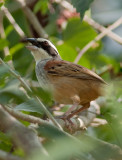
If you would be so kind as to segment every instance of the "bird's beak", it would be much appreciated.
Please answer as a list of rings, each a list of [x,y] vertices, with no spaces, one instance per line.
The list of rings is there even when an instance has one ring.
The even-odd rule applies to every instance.
[[[31,51],[35,51],[39,48],[38,47],[31,45],[27,45],[26,48]]]
[[[38,49],[38,47],[36,45],[37,41],[36,38],[25,38],[24,40],[25,42],[29,42],[31,44],[29,45],[28,45],[25,47],[31,51],[34,51]]]
[[[24,41],[27,42],[31,42],[29,43],[33,44],[37,41],[36,38],[25,38]]]

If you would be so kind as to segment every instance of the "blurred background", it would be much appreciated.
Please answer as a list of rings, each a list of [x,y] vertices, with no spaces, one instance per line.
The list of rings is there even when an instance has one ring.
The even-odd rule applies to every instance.
[[[54,116],[60,112],[65,112],[69,106],[60,107],[59,105],[55,106],[51,99],[50,94],[44,91],[39,87],[35,74],[35,62],[29,51],[25,48],[25,44],[21,41],[26,37],[41,37],[49,39],[57,48],[63,60],[77,63],[94,71],[104,79],[108,84],[106,95],[98,100],[99,115],[95,114],[94,118],[88,122],[86,130],[76,131],[71,137],[65,133],[52,126],[44,124],[38,127],[37,129],[39,141],[45,149],[48,156],[43,153],[39,153],[30,158],[28,153],[26,157],[22,147],[18,147],[14,146],[10,135],[2,130],[0,126],[0,159],[3,152],[12,154],[16,158],[20,158],[24,159],[28,157],[31,159],[56,160],[99,160],[108,159],[122,160],[122,154],[121,150],[122,144],[122,0],[66,0],[5,0],[0,0],[0,58],[12,68],[16,73],[22,77],[30,87],[34,95],[38,96]],[[46,120],[47,116],[44,112],[31,96],[27,89],[22,87],[20,81],[8,71],[4,64],[0,61],[0,104],[3,106],[9,107],[14,110],[14,108],[18,111],[22,111],[22,113]],[[19,122],[28,128],[31,124],[30,122],[21,120]],[[4,120],[0,122],[4,125]]]

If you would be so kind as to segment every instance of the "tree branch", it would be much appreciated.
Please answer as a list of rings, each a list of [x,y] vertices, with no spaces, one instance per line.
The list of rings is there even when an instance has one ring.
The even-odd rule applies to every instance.
[[[74,62],[74,63],[78,63],[83,54],[94,45],[95,42],[100,40],[101,39],[107,34],[109,34],[107,33],[111,31],[109,30],[112,30],[122,24],[122,17],[118,19],[114,24],[110,25],[107,29],[102,32],[97,36],[94,38],[96,39],[94,39],[87,44],[79,53]]]
[[[5,110],[10,114],[17,119],[30,122],[30,123],[39,124],[39,125],[44,124],[48,124],[49,122],[45,120],[41,119],[31,115],[24,114],[18,111],[16,111],[13,109],[9,107],[7,107],[4,105],[1,106],[5,109],[3,110]]]
[[[96,116],[98,113],[99,115],[99,108],[98,104],[97,104],[94,102],[93,101],[89,109],[83,112],[82,112],[76,117],[71,118],[71,122],[72,121],[74,125],[72,127],[72,131],[75,132],[79,130],[81,130],[85,128],[90,125],[93,120]],[[28,121],[28,122],[41,125],[48,124],[48,125],[52,125],[53,124],[48,121],[44,120],[43,120],[34,116],[24,114],[9,107],[7,107],[4,105],[1,106],[5,109],[3,110],[5,110],[14,117],[20,120]],[[57,119],[56,119],[61,126],[65,129],[70,129],[66,127],[68,126],[67,125],[65,121],[61,119],[60,120],[57,116]],[[71,125],[70,123],[69,125]]]
[[[6,39],[6,37],[3,24],[3,14],[1,10],[0,12],[0,32],[1,38]],[[4,47],[3,51],[4,49],[4,52],[5,56],[9,55],[9,49],[7,45],[6,47]]]
[[[17,156],[11,154],[7,152],[0,150],[0,160],[22,160],[24,159]]]
[[[122,37],[121,37],[110,30],[108,29],[96,22],[92,19],[90,18],[86,15],[84,17],[84,21],[91,25],[92,26],[96,29],[102,32],[107,31],[107,36],[108,36],[117,42],[121,44],[122,44]]]
[[[86,15],[85,15],[83,20],[87,22],[89,25],[93,26],[93,27],[101,32],[105,31],[106,30],[108,29],[96,22],[91,18]],[[55,2],[60,3],[61,6],[67,9],[71,12],[75,12],[75,8],[73,8],[73,6],[68,2],[64,0],[55,0]],[[107,35],[117,42],[121,44],[122,44],[122,38],[121,37],[110,30],[109,29]]]
[[[25,33],[23,31],[19,26],[14,19],[11,14],[5,6],[2,6],[1,9],[4,13],[5,15],[13,26],[14,28],[21,38],[24,38],[25,37]]]
[[[8,133],[9,132],[12,138],[13,142],[15,145],[16,146],[21,147],[23,150],[26,156],[35,152],[35,151],[39,151],[45,154],[45,152],[43,148],[40,143],[39,144],[38,138],[36,134],[33,130],[27,128],[14,118],[10,115],[3,109],[1,105],[0,106],[0,130],[6,133]]]
[[[121,44],[122,44],[122,37],[121,37],[113,32],[110,30],[112,30],[117,27],[121,24],[122,24],[122,18],[118,19],[115,23],[107,28],[106,28],[98,23],[96,22],[92,19],[85,15],[84,17],[84,21],[85,21],[96,29],[102,32],[93,40],[86,45],[81,51],[76,58],[74,62],[77,63],[78,63],[78,62],[83,54],[91,47],[93,46],[95,42],[100,40],[101,39],[106,35],[107,35],[117,42]],[[68,2],[64,0],[55,0],[55,2],[60,3],[60,5],[64,8],[68,9],[70,12],[74,12],[75,11],[75,7],[74,9],[73,6]]]
[[[46,32],[45,32],[43,28],[39,22],[37,18],[30,9],[30,8],[27,7],[26,2],[25,0],[16,0],[21,6],[23,11],[27,17],[29,21],[32,25],[37,33],[38,33],[40,37],[47,38],[48,38],[48,36]]]

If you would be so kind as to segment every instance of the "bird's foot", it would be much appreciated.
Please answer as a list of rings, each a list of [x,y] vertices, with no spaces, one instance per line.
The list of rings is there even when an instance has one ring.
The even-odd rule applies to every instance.
[[[67,129],[68,129],[71,134],[73,133],[75,129],[75,125],[69,117],[69,115],[67,115],[63,114],[65,115],[58,117],[63,120],[64,120],[66,128]]]

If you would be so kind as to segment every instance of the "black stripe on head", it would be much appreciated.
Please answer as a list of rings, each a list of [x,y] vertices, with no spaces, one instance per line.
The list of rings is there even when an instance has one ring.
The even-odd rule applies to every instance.
[[[58,52],[46,41],[35,41],[37,42],[33,45],[35,45],[39,48],[41,48],[45,50],[48,54],[54,57],[58,55]]]
[[[29,42],[35,46],[40,47],[36,38],[27,38],[26,41]]]

